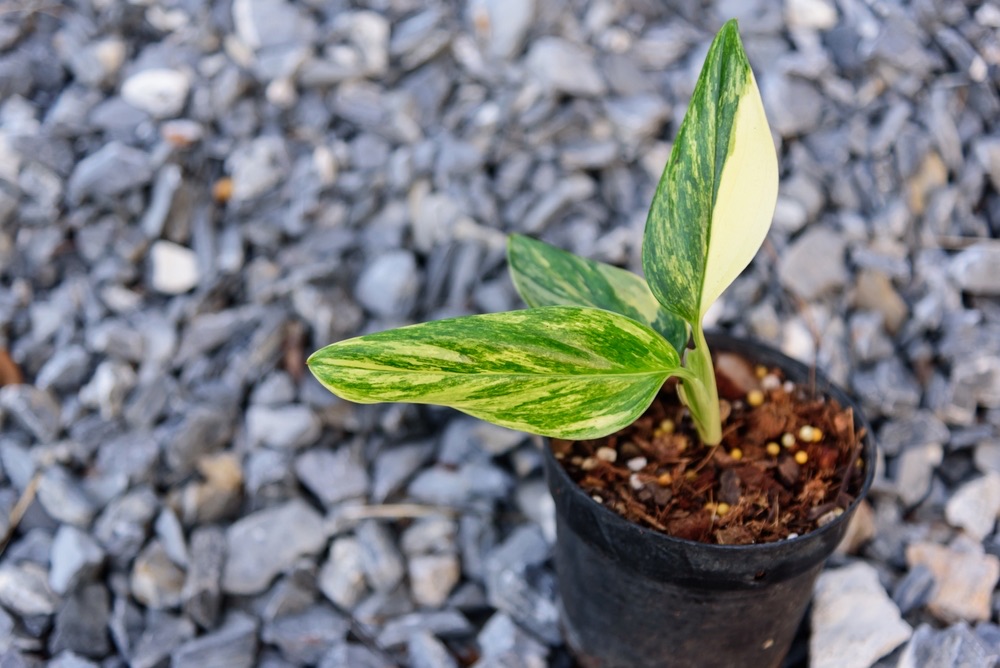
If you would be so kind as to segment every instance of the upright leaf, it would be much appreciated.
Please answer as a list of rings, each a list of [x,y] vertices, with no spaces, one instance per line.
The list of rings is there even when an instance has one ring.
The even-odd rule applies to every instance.
[[[325,347],[309,357],[308,365],[319,381],[340,397],[362,403],[389,401],[447,405],[499,425],[543,435],[575,439],[601,437],[627,426],[644,412],[667,377],[680,369],[678,354],[660,335],[638,322],[608,311],[570,306],[549,307],[436,321],[354,338]]]
[[[751,261],[768,232],[777,196],[778,172],[776,155],[756,82],[740,40],[735,20],[727,23],[713,41],[654,198],[646,223],[642,257],[644,270],[652,292],[664,307],[694,325],[722,292]]]
[[[519,235],[511,235],[508,239],[508,263],[514,284],[522,299],[531,307],[559,305],[589,306],[619,313],[649,326],[664,336],[677,351],[683,350],[687,342],[687,327],[684,321],[663,309],[642,278],[628,271],[604,263],[582,258],[540,241]]]

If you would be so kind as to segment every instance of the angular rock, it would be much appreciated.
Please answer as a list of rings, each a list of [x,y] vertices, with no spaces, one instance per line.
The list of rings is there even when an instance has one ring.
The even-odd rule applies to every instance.
[[[138,553],[145,541],[148,527],[158,510],[159,502],[154,493],[147,487],[139,487],[131,490],[123,496],[111,501],[99,516],[94,524],[93,535],[111,557],[120,563],[128,563]]]
[[[155,668],[165,662],[173,651],[194,637],[196,629],[190,620],[166,612],[150,610],[143,621],[141,633],[135,643],[135,650],[131,653],[130,668]]]
[[[552,574],[541,571],[537,568],[548,558],[550,548],[539,527],[530,524],[521,526],[514,530],[506,540],[488,555],[485,566],[485,583],[489,602],[498,610],[507,613],[517,622],[547,642],[554,644],[560,642],[559,615],[556,604],[555,582]]]
[[[0,409],[15,423],[37,439],[40,443],[48,443],[54,440],[61,432],[60,423],[59,407],[50,393],[35,388],[29,385],[17,384],[0,388]]]
[[[995,271],[1000,259],[1000,248],[988,246],[973,246],[960,252],[952,259],[949,269],[952,276],[961,289],[971,294],[986,296],[1000,296],[1000,272]]]
[[[214,628],[219,614],[221,603],[221,580],[225,560],[226,540],[225,533],[219,528],[208,526],[196,528],[191,535],[187,576],[182,590],[183,608],[186,614],[196,623],[203,628]]]
[[[593,55],[582,47],[562,38],[551,36],[544,36],[533,41],[524,62],[526,71],[537,79],[552,94],[565,93],[569,95],[586,97],[603,95],[606,91],[606,84],[594,64]]]
[[[153,539],[138,555],[133,565],[130,581],[131,591],[136,600],[148,608],[155,609],[173,608],[178,606],[182,599],[181,593],[184,583],[185,573],[174,564],[159,540]]]
[[[290,567],[299,557],[318,553],[326,543],[326,534],[323,518],[302,500],[293,500],[279,506],[256,512],[241,519],[226,529],[227,557],[223,573],[222,587],[225,592],[233,594],[253,594],[262,592],[278,574]]]
[[[250,668],[254,666],[257,649],[257,621],[244,613],[232,613],[218,630],[186,642],[171,653],[171,668],[204,668],[208,666],[224,666],[228,668]]]
[[[811,622],[813,631],[810,641],[810,664],[818,668],[867,668],[911,637],[912,629],[901,617],[899,611],[883,589],[875,569],[861,561],[846,567],[823,572],[815,585]]]
[[[548,665],[547,657],[549,652],[548,648],[515,624],[509,615],[498,612],[489,619],[478,634],[477,639],[481,652],[481,660],[475,665],[492,666],[513,665],[536,668],[542,668]]]
[[[313,605],[301,612],[284,616],[265,626],[262,633],[262,640],[278,647],[285,659],[297,665],[318,663],[330,647],[345,639],[350,628],[350,622],[326,605]]]
[[[385,592],[394,589],[402,580],[405,574],[405,561],[397,546],[391,531],[386,526],[376,521],[370,520],[359,523],[355,533],[362,556],[362,567],[371,586],[376,592]]]
[[[50,615],[56,611],[60,602],[59,597],[50,589],[44,568],[31,562],[23,562],[16,565],[8,563],[0,565],[0,603],[16,614],[23,616]]]
[[[498,59],[511,60],[520,53],[525,37],[529,30],[536,11],[535,0],[471,0],[468,4],[468,14],[481,39],[486,42],[488,53]]]
[[[245,202],[259,197],[279,183],[287,170],[289,160],[284,140],[276,136],[264,136],[253,140],[249,144],[238,147],[226,161],[227,168],[232,178],[233,186],[231,200],[235,202]]]
[[[908,507],[916,505],[925,497],[930,489],[931,481],[934,471],[943,459],[943,449],[939,444],[929,443],[929,444],[908,448],[899,455],[896,462],[895,487],[903,503]]]
[[[844,286],[847,280],[847,274],[843,258],[846,245],[843,237],[826,227],[817,226],[807,230],[792,243],[779,260],[778,275],[783,285],[806,301],[811,301]]]
[[[414,556],[409,559],[408,568],[410,586],[414,602],[421,606],[428,607],[441,607],[462,575],[458,557],[454,554],[432,554]]]
[[[926,566],[933,573],[936,584],[927,607],[932,614],[946,623],[987,620],[991,614],[991,594],[1000,576],[1000,559],[993,555],[983,553],[980,545],[964,545],[959,549],[926,542],[916,542],[906,547],[906,559],[911,568],[920,565]]]
[[[963,529],[974,538],[981,540],[992,532],[1000,512],[1000,473],[990,473],[961,486],[948,501],[945,510],[946,519],[951,525]]]
[[[122,194],[132,189],[149,183],[153,175],[150,155],[138,149],[130,147],[118,141],[113,141],[106,144],[100,149],[77,163],[68,183],[68,195],[71,202],[79,203],[89,196],[100,198],[111,198]]]
[[[931,412],[924,410],[918,410],[911,415],[887,421],[878,432],[878,440],[880,447],[884,449],[887,455],[894,456],[907,449],[930,444],[945,445],[950,441],[950,432],[947,426]]]
[[[502,498],[510,488],[511,482],[508,476],[498,468],[486,462],[470,462],[455,470],[438,467],[424,469],[409,485],[408,490],[411,496],[426,503],[448,506],[458,506],[475,499],[485,499],[490,500]]]
[[[993,666],[1000,660],[1000,647],[995,644],[991,646],[975,633],[964,623],[960,623],[943,630],[937,630],[927,624],[921,624],[916,630],[899,658],[896,668],[919,668],[935,666]]]
[[[196,287],[200,279],[200,273],[197,257],[191,249],[169,241],[157,240],[151,245],[149,253],[150,275],[150,286],[158,292],[170,295],[181,295]]]
[[[67,470],[60,466],[52,466],[45,471],[39,480],[37,491],[37,498],[47,514],[58,521],[80,527],[87,527],[96,511],[94,504]]]
[[[73,526],[63,525],[57,530],[52,543],[50,560],[49,585],[56,594],[63,595],[69,592],[79,584],[88,580],[99,570],[104,560],[104,552],[96,542],[88,534]]]
[[[981,442],[975,446],[973,455],[976,468],[983,473],[1000,473],[1000,441],[991,441]]]
[[[432,456],[434,449],[433,443],[427,442],[421,442],[394,446],[380,453],[373,463],[372,500],[377,503],[383,502],[400,489],[414,473],[418,471],[427,460]]]
[[[345,537],[334,540],[331,544],[329,554],[320,571],[318,579],[318,585],[323,594],[336,605],[342,609],[351,610],[359,603],[367,590],[364,563],[364,554],[358,540],[352,537]]]
[[[405,250],[396,250],[382,254],[367,266],[359,277],[355,289],[355,296],[360,304],[373,314],[385,318],[406,318],[413,306],[420,287],[420,274],[413,254]]]
[[[413,635],[426,632],[441,638],[458,638],[470,636],[473,632],[473,627],[465,616],[453,610],[410,613],[397,617],[386,623],[377,636],[377,641],[380,646],[391,650],[405,645]]]
[[[818,30],[829,30],[837,24],[838,14],[834,3],[824,0],[785,0],[785,14],[786,20],[791,27]]]
[[[108,591],[103,584],[93,584],[85,587],[71,595],[56,615],[54,629],[49,638],[49,651],[54,654],[64,651],[71,651],[95,659],[102,659],[110,652],[110,643],[108,633],[108,625],[110,617],[110,601]]]
[[[901,614],[907,614],[913,610],[924,606],[929,600],[935,586],[934,576],[930,569],[919,563],[907,573],[896,585],[892,593],[893,600],[899,608]]]
[[[183,110],[191,83],[190,77],[186,72],[165,68],[156,68],[141,71],[129,76],[122,84],[121,95],[126,102],[156,118],[165,118],[177,116]]]
[[[70,345],[56,350],[46,363],[40,369],[36,378],[35,386],[41,390],[66,390],[81,386],[90,367],[90,357],[84,348],[78,345]]]
[[[452,656],[445,645],[428,632],[412,634],[407,643],[407,649],[408,665],[412,668],[457,668],[458,664]]]
[[[296,473],[302,484],[320,499],[326,507],[331,507],[347,499],[366,496],[368,489],[368,474],[363,464],[359,462],[349,446],[341,446],[335,450],[315,449],[308,451],[297,458],[295,464]]]
[[[254,446],[261,445],[281,449],[297,449],[313,443],[317,440],[321,432],[321,424],[319,419],[310,407],[298,404],[291,404],[285,406],[277,407],[254,405],[247,410],[246,419],[247,437]]]

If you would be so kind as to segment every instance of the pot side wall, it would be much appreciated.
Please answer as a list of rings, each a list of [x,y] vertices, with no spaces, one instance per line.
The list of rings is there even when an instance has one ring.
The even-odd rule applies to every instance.
[[[557,509],[557,539],[555,557],[567,640],[580,663],[588,668],[696,667],[779,666],[791,644],[824,561],[840,542],[860,500],[867,494],[873,476],[875,448],[871,430],[855,403],[840,390],[816,373],[816,390],[853,409],[859,427],[865,427],[864,452],[866,476],[862,491],[845,513],[821,528],[792,540],[749,546],[720,546],[677,539],[635,524],[592,500],[567,474],[545,446],[546,477]],[[789,379],[799,383],[811,381],[811,369],[761,344],[713,334],[708,340],[712,350],[740,353],[753,362],[781,368]]]

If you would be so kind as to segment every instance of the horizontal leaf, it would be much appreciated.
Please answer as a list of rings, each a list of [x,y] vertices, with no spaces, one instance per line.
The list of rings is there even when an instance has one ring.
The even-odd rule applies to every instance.
[[[733,20],[722,28],[711,46],[649,212],[643,244],[643,268],[652,291],[665,308],[694,324],[753,258],[768,232],[776,201],[778,180],[777,159],[757,85]]]
[[[683,350],[687,342],[687,326],[684,321],[663,309],[642,278],[631,272],[603,263],[583,258],[540,241],[519,235],[511,235],[508,239],[508,263],[515,287],[526,303],[533,307],[564,305],[588,306],[616,312],[648,325],[665,337],[676,350]]]
[[[316,378],[339,397],[362,403],[388,401],[438,404],[452,407],[496,424],[542,435],[569,438],[597,438],[629,425],[646,409],[667,377],[680,367],[678,355],[660,335],[644,325],[609,311],[571,306],[554,306],[541,308],[441,320],[363,336],[330,345],[313,354],[307,362]]]

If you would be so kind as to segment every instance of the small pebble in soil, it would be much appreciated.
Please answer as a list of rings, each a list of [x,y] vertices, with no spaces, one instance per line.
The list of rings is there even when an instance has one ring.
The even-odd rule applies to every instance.
[[[743,457],[743,451],[739,448],[733,448],[730,452],[730,456],[733,460],[740,461]]]
[[[599,459],[606,462],[612,463],[616,462],[618,453],[615,449],[608,447],[601,447],[595,452],[595,456]]]
[[[808,443],[814,441],[815,437],[815,431],[813,427],[809,425],[805,425],[799,428],[798,436],[801,441]]]
[[[627,466],[631,471],[636,472],[641,471],[648,463],[646,457],[635,457],[627,461]]]
[[[804,465],[808,460],[808,453],[805,451],[797,451],[794,456],[795,461],[800,465]]]
[[[794,435],[790,433],[785,433],[782,437],[781,442],[784,447],[789,448],[793,447],[796,442]]]
[[[729,512],[731,508],[729,504],[724,502],[722,502],[717,505],[716,509],[716,513],[720,516],[724,516]]]
[[[780,445],[776,442],[770,442],[766,444],[766,450],[769,455],[773,457],[777,457],[780,453],[781,449]]]
[[[761,406],[764,402],[765,397],[761,390],[754,389],[747,393],[746,398],[748,404],[752,407],[757,407]]]
[[[778,376],[772,374],[768,374],[761,379],[761,388],[765,391],[773,391],[779,389],[781,386],[781,381]]]

